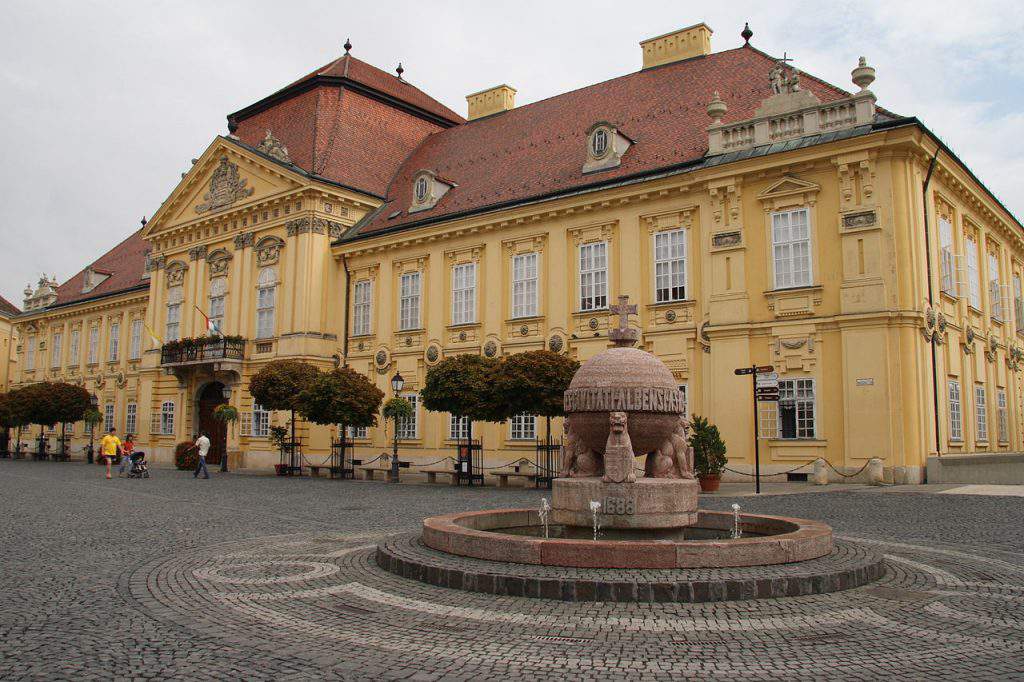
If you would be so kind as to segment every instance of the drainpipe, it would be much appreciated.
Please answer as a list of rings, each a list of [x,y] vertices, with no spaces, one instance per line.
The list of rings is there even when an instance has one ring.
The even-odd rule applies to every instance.
[[[927,291],[929,304],[934,311],[931,251],[930,244],[931,244],[929,223],[928,196],[928,190],[939,153],[938,146],[929,166],[922,188],[924,219],[924,226],[926,242]],[[936,450],[937,456],[941,457],[941,427],[939,413],[939,385],[937,371],[937,355],[936,345],[934,340],[930,342],[931,354],[931,365],[933,384],[933,397],[934,431],[936,442]],[[925,464],[923,479],[927,484],[927,468]]]
[[[343,344],[343,366],[348,366],[349,324],[350,286],[350,273],[347,264],[347,259],[344,253],[341,257],[342,264],[344,269],[346,278],[345,287],[344,307]]]

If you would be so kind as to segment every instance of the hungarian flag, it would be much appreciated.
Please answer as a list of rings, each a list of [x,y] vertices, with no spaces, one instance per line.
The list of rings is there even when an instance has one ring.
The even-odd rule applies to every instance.
[[[206,323],[207,330],[210,335],[221,336],[221,332],[217,324],[208,316],[197,306],[195,306],[196,310],[201,314],[204,319]]]

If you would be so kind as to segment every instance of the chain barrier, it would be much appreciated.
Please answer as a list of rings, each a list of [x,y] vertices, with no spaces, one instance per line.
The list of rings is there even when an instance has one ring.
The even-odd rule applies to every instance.
[[[839,475],[846,478],[852,478],[863,472],[870,463],[870,460],[863,465],[858,471],[852,474],[845,474],[837,470],[831,463],[826,460],[824,460],[827,465],[834,471]]]
[[[454,458],[450,456],[447,456],[443,458],[433,462],[422,464],[418,464],[416,463],[410,464],[410,467],[423,467],[430,466],[444,462],[449,460],[454,462]]]
[[[804,463],[792,469],[786,471],[767,474],[762,472],[760,475],[762,477],[777,476],[789,474],[814,463],[818,459],[814,459]],[[724,467],[724,470],[740,475],[751,477],[755,477],[757,474],[743,472],[732,469],[728,467]]]
[[[497,469],[505,467],[512,465],[513,466],[517,465],[521,466],[525,465],[537,467],[534,463],[529,461],[527,458],[519,458],[519,459],[511,461],[505,464],[491,467],[487,467],[481,466],[477,468],[484,470],[490,470]]]

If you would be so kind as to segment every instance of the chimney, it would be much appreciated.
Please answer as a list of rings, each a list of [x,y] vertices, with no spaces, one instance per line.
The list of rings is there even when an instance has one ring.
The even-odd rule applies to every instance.
[[[712,29],[706,24],[702,22],[695,25],[645,40],[640,42],[643,54],[643,68],[647,68],[691,58],[710,54]]]
[[[468,120],[473,120],[494,114],[513,109],[516,90],[506,84],[502,84],[467,96],[468,110]]]

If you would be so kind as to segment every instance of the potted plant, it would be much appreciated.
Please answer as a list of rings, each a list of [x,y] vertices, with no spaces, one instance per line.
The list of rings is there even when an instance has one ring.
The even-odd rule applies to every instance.
[[[727,463],[726,454],[726,446],[716,426],[710,424],[706,418],[694,414],[691,426],[690,446],[694,448],[694,467],[702,492],[714,492],[719,489],[721,478],[721,473]]]
[[[276,448],[283,453],[284,447],[288,440],[288,428],[283,426],[275,425],[269,427],[269,438]],[[288,474],[288,465],[283,462],[275,465],[275,472],[278,476],[282,476]]]
[[[175,447],[175,465],[178,470],[195,470],[198,464],[198,455],[192,441],[181,441]]]

